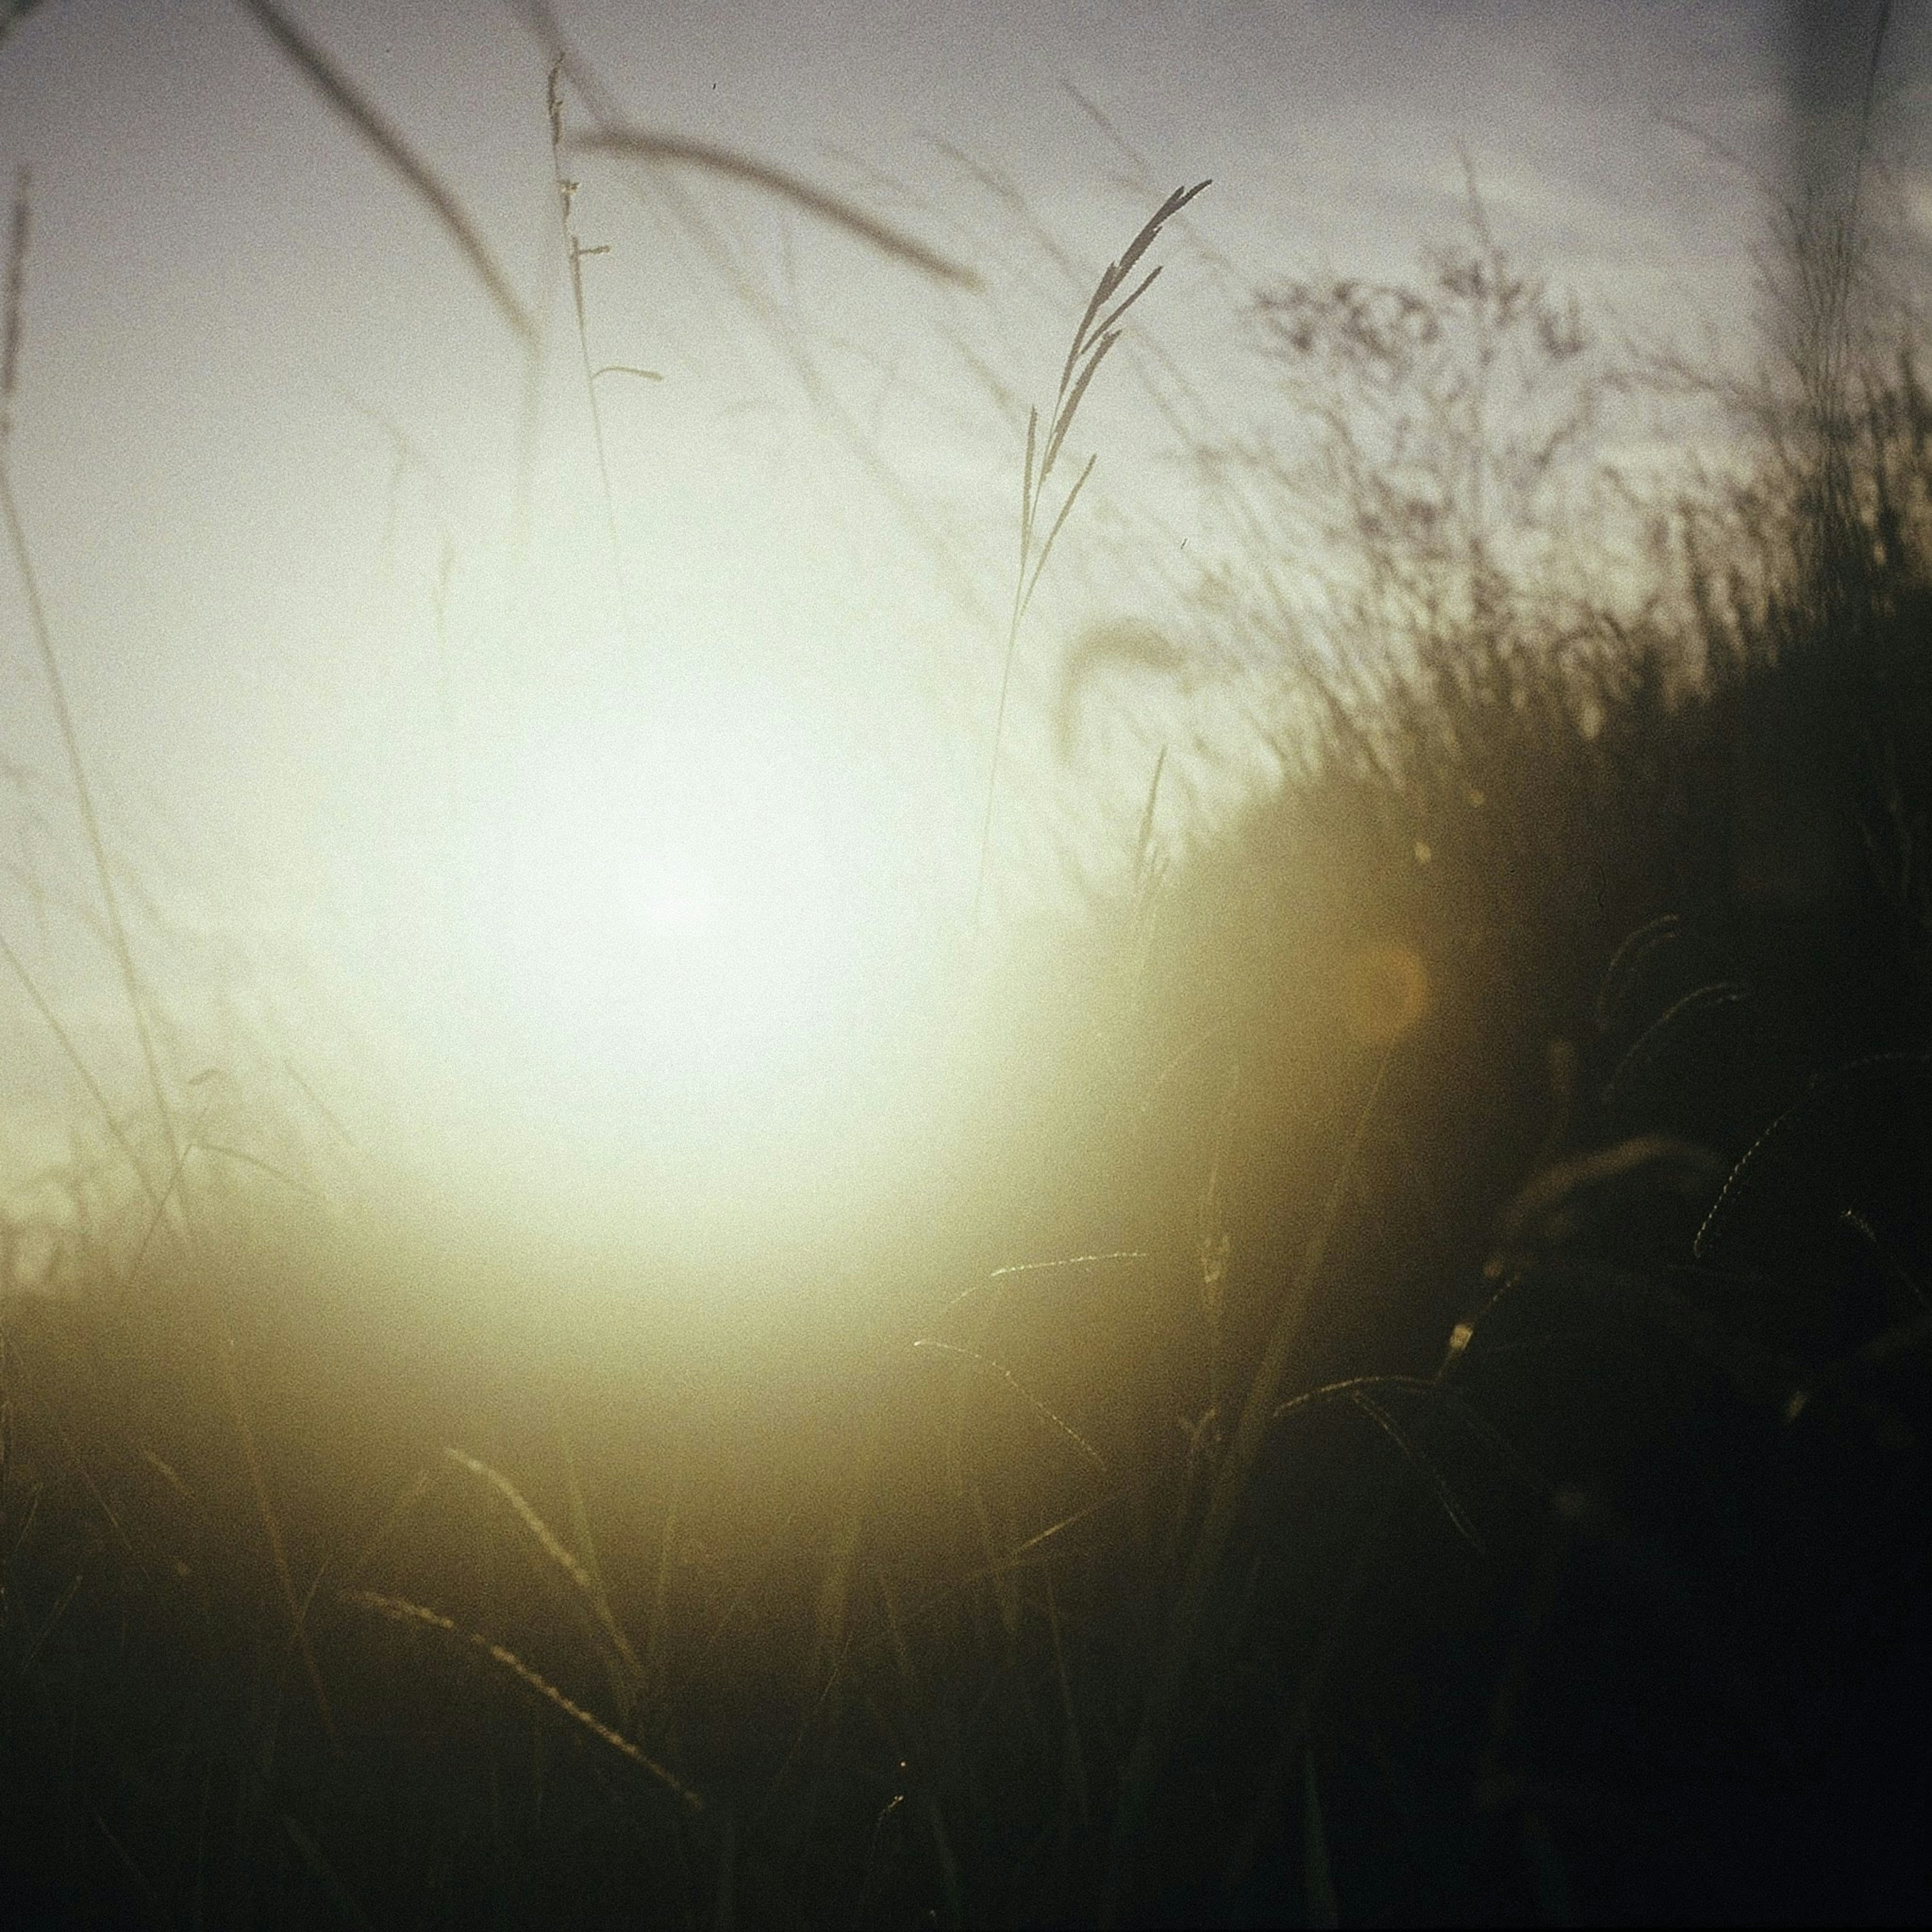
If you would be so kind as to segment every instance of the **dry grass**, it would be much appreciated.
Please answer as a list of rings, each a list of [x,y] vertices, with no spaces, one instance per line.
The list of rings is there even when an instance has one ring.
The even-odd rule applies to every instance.
[[[1932,422],[1912,361],[1833,360],[1830,409],[1771,374],[1749,397],[1763,460],[1742,487],[1686,477],[1640,611],[1588,596],[1588,556],[1553,599],[1540,563],[1578,538],[1554,507],[1588,392],[1582,320],[1508,260],[1472,199],[1473,239],[1432,255],[1417,284],[1274,286],[1254,293],[1273,366],[1331,398],[1319,473],[1358,566],[1335,606],[1358,649],[1345,676],[1264,594],[1245,613],[1310,722],[1282,783],[1215,844],[1177,858],[1156,851],[1156,763],[1116,933],[1112,1018],[1041,1049],[1034,1102],[998,1120],[985,1206],[954,1226],[832,1258],[862,1312],[732,1327],[730,1282],[680,1332],[662,1304],[532,1310],[559,1257],[449,1252],[387,1221],[359,1237],[277,1162],[176,1119],[148,1056],[172,1151],[132,1268],[101,1242],[62,1289],[0,1303],[0,1761],[10,1791],[4,1874],[38,1912],[284,1924],[320,1908],[380,1922],[1001,1922],[1922,1915],[1929,1402],[1926,827],[1932,824]],[[1168,197],[1093,291],[1045,422],[1030,412],[1005,674],[1034,590],[1093,464],[1057,496],[1078,411],[1193,188]],[[604,126],[607,148],[755,182],[932,273],[944,260],[776,170]],[[70,718],[70,765],[133,1017],[146,1010]],[[1307,514],[1305,474],[1258,461],[1232,484],[1262,534]],[[289,54],[379,148],[382,126],[303,40]],[[1519,350],[1522,414],[1481,387]],[[433,185],[392,136],[392,165],[435,207]],[[42,665],[64,718],[57,658],[34,598]],[[224,1208],[200,1172],[212,1157],[240,1173]],[[32,562],[10,490],[4,506],[31,598]],[[1004,681],[980,851],[991,851]],[[1403,442],[1408,408],[1443,434]]]
[[[987,882],[1000,766],[1014,660],[1023,622],[1053,548],[1097,461],[1097,452],[1069,488],[1042,536],[1043,496],[1081,404],[1098,370],[1118,340],[1124,319],[1160,274],[1160,266],[1152,268],[1125,296],[1114,298],[1167,224],[1210,184],[1176,189],[1150,217],[1120,257],[1102,271],[1073,334],[1060,378],[1042,448],[1037,408],[1029,410],[1022,469],[1018,553],[996,710],[971,922],[978,929]]]
[[[430,212],[457,246],[493,305],[527,352],[533,348],[538,333],[535,318],[512,287],[502,268],[454,195],[350,79],[272,0],[244,0],[244,4],[289,63],[308,81],[331,109]]]

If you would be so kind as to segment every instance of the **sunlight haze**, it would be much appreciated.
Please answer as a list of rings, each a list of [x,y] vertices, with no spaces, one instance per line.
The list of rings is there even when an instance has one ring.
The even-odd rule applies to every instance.
[[[1732,332],[1753,304],[1754,169],[1781,164],[1780,50],[1769,16],[1726,6],[1388,8],[1315,4],[570,7],[570,44],[637,124],[728,146],[830,187],[972,272],[977,289],[950,288],[742,182],[575,152],[590,122],[568,85],[562,122],[586,325],[579,344],[545,118],[545,60],[515,10],[331,0],[286,10],[449,188],[539,330],[534,361],[436,222],[236,4],[49,0],[0,45],[0,164],[32,165],[32,232],[10,466],[87,762],[115,838],[158,902],[141,963],[176,1019],[173,1078],[250,1054],[266,1111],[304,1111],[278,1066],[334,1094],[358,1132],[444,1164],[664,1160],[750,1133],[806,1167],[852,1120],[944,1112],[916,1064],[946,1064],[986,947],[1084,910],[1126,878],[1150,775],[1165,753],[1155,827],[1169,850],[1203,836],[1274,770],[1267,670],[1201,624],[1195,592],[1243,554],[1184,455],[1190,423],[1236,419],[1251,377],[1234,277],[1403,272],[1478,192],[1506,245],[1636,332]],[[980,933],[972,916],[1011,575],[1026,406],[1046,404],[1090,278],[1173,185],[1211,179],[1076,437],[1098,466],[1020,634],[995,795]],[[59,908],[88,890],[13,573],[4,588],[7,758],[53,788],[19,823],[5,930],[118,1092],[135,1069],[115,979],[86,926]],[[22,1161],[59,1144],[68,1073],[29,1010],[6,1101]],[[1131,624],[1153,644],[1078,655]]]

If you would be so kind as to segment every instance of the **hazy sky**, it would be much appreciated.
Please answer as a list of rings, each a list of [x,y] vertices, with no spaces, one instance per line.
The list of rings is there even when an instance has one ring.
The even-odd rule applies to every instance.
[[[638,1052],[663,1055],[725,1012],[753,1055],[794,998],[836,1031],[938,913],[970,893],[1010,559],[1022,404],[1048,394],[1086,284],[1167,188],[1213,177],[1144,322],[1234,420],[1242,407],[1235,287],[1202,248],[1250,286],[1298,268],[1396,274],[1461,218],[1467,161],[1505,245],[1631,323],[1748,340],[1762,175],[1788,179],[1795,42],[1784,9],[1727,4],[565,4],[568,35],[638,124],[740,148],[850,195],[979,272],[978,294],[942,289],[741,185],[574,160],[586,290],[591,358],[662,373],[599,386],[613,496],[607,522],[562,265],[538,50],[510,9],[434,0],[287,0],[286,10],[454,192],[544,333],[532,438],[524,354],[443,232],[230,0],[45,0],[0,41],[0,165],[32,164],[33,224],[10,468],[94,777],[184,920],[230,928],[242,952],[370,999],[376,1028],[453,1029],[442,900],[547,908],[491,969],[492,999],[535,1000],[566,983],[544,951],[568,908],[650,854],[636,888],[668,947],[702,928],[706,963]],[[1129,519],[1212,550],[1146,392],[1112,371],[1088,424],[1101,455],[1084,534],[1022,646],[1007,873],[1028,874],[1019,822],[1121,842],[1159,743],[1227,744],[1213,677],[1124,689],[1087,764],[1057,764],[1043,722],[1057,652],[1084,616],[1130,614],[1142,563],[1100,542]],[[1882,102],[1888,193],[1932,233],[1932,152],[1923,146],[1927,8],[1894,9]],[[0,572],[0,752],[51,774],[58,766],[13,570]],[[1830,100],[1856,98],[1867,34],[1846,8],[1805,57]],[[0,918],[50,974],[68,957],[16,896]],[[759,905],[756,970],[716,938],[734,900]],[[58,870],[58,803],[22,849]],[[609,1057],[535,1030],[524,1053]],[[453,826],[484,879],[454,877]]]

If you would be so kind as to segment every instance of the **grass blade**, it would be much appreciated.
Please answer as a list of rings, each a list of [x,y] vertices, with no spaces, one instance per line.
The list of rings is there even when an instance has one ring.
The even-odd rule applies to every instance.
[[[1233,1440],[1218,1472],[1207,1510],[1190,1556],[1132,1751],[1124,1775],[1122,1794],[1113,1829],[1100,1916],[1103,1924],[1115,1923],[1135,1847],[1166,1756],[1169,1725],[1194,1660],[1195,1643],[1218,1574],[1222,1556],[1272,1423],[1281,1381],[1319,1277],[1369,1125],[1385,1084],[1391,1055],[1384,1052],[1288,1292],[1282,1300],[1264,1357],[1252,1378]]]
[[[1335,1928],[1341,1924],[1312,1747],[1304,1751],[1303,1846],[1306,1924],[1312,1928]]]
[[[882,254],[914,268],[936,280],[971,290],[980,286],[978,274],[855,205],[784,169],[720,145],[626,127],[605,129],[568,143],[572,152],[592,153],[651,163],[691,166],[759,188],[865,242]]]
[[[376,1592],[358,1590],[338,1592],[338,1601],[403,1624],[431,1629],[450,1636],[505,1672],[590,1736],[638,1766],[676,1796],[688,1811],[703,1810],[702,1798],[632,1741],[572,1700],[511,1650],[478,1633],[465,1630],[451,1618],[426,1606]]]
[[[1022,615],[1028,609],[1055,542],[1097,463],[1097,452],[1089,460],[1064,501],[1038,556],[1022,601]]]
[[[559,1539],[506,1475],[474,1457],[452,1447],[443,1452],[446,1463],[484,1484],[504,1504],[536,1552],[569,1582],[593,1624],[620,1703],[628,1707],[644,1681],[643,1670],[596,1578]]]
[[[326,54],[298,28],[274,0],[240,0],[291,64],[303,74],[338,116],[349,124],[430,210],[458,246],[497,310],[527,350],[538,336],[535,320],[509,286],[507,278],[451,193]]]
[[[0,453],[0,514],[3,512],[19,574],[27,597],[30,620],[106,912],[110,942],[139,1042],[152,1094],[172,1160],[178,1161],[179,1152],[143,994],[136,970],[120,903],[71,711],[3,452]]]
[[[1108,1473],[1106,1461],[1076,1430],[1026,1389],[1005,1364],[970,1348],[926,1337],[914,1342],[914,1349],[955,1358],[982,1367],[1000,1382],[1030,1409],[1066,1439],[1102,1474]]]

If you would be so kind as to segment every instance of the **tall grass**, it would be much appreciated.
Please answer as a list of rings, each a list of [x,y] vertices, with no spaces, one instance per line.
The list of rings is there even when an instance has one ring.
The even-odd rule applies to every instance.
[[[1020,630],[1052,550],[1098,460],[1096,452],[1067,488],[1049,525],[1042,518],[1045,493],[1088,387],[1120,337],[1122,323],[1161,272],[1156,264],[1123,297],[1119,292],[1166,226],[1210,184],[1175,189],[1148,219],[1121,256],[1102,272],[1076,329],[1060,376],[1042,446],[1037,408],[1029,410],[1022,468],[1018,550],[997,702],[971,921],[977,931],[987,883],[1002,744]]]
[[[384,1225],[362,1238],[269,1172],[120,1280],[106,1252],[68,1291],[0,1304],[0,1753],[11,1792],[0,1876],[36,1912],[205,1922],[676,1921],[905,1924],[1923,1914],[1928,1301],[1926,835],[1932,824],[1932,421],[1910,333],[1876,353],[1848,335],[1835,268],[1796,284],[1828,308],[1792,362],[1724,389],[1754,461],[1658,487],[1640,580],[1595,568],[1592,425],[1621,395],[1710,400],[1682,364],[1607,368],[1582,313],[1511,262],[1472,188],[1470,226],[1406,281],[1264,283],[1249,292],[1262,368],[1310,410],[1312,470],[1193,428],[1260,544],[1322,517],[1346,556],[1320,635],[1256,560],[1250,602],[1210,604],[1280,686],[1285,776],[1212,842],[1165,859],[1154,849],[1160,760],[1142,814],[1109,1028],[1069,1028],[1033,1114],[1003,1120],[983,1220],[840,1258],[887,1311],[827,1336],[804,1321],[705,1352],[640,1318],[529,1311],[560,1264]],[[1199,190],[1169,196],[1094,289],[1045,422],[1030,414],[1000,706],[1031,596],[1085,480],[1051,491],[1088,388],[1154,277],[1139,265]],[[715,157],[604,129],[610,151],[681,166]],[[153,1214],[188,1188],[206,1117],[176,1147]],[[984,891],[1000,771],[996,724],[979,865]],[[382,131],[340,75],[330,96],[368,140]]]

